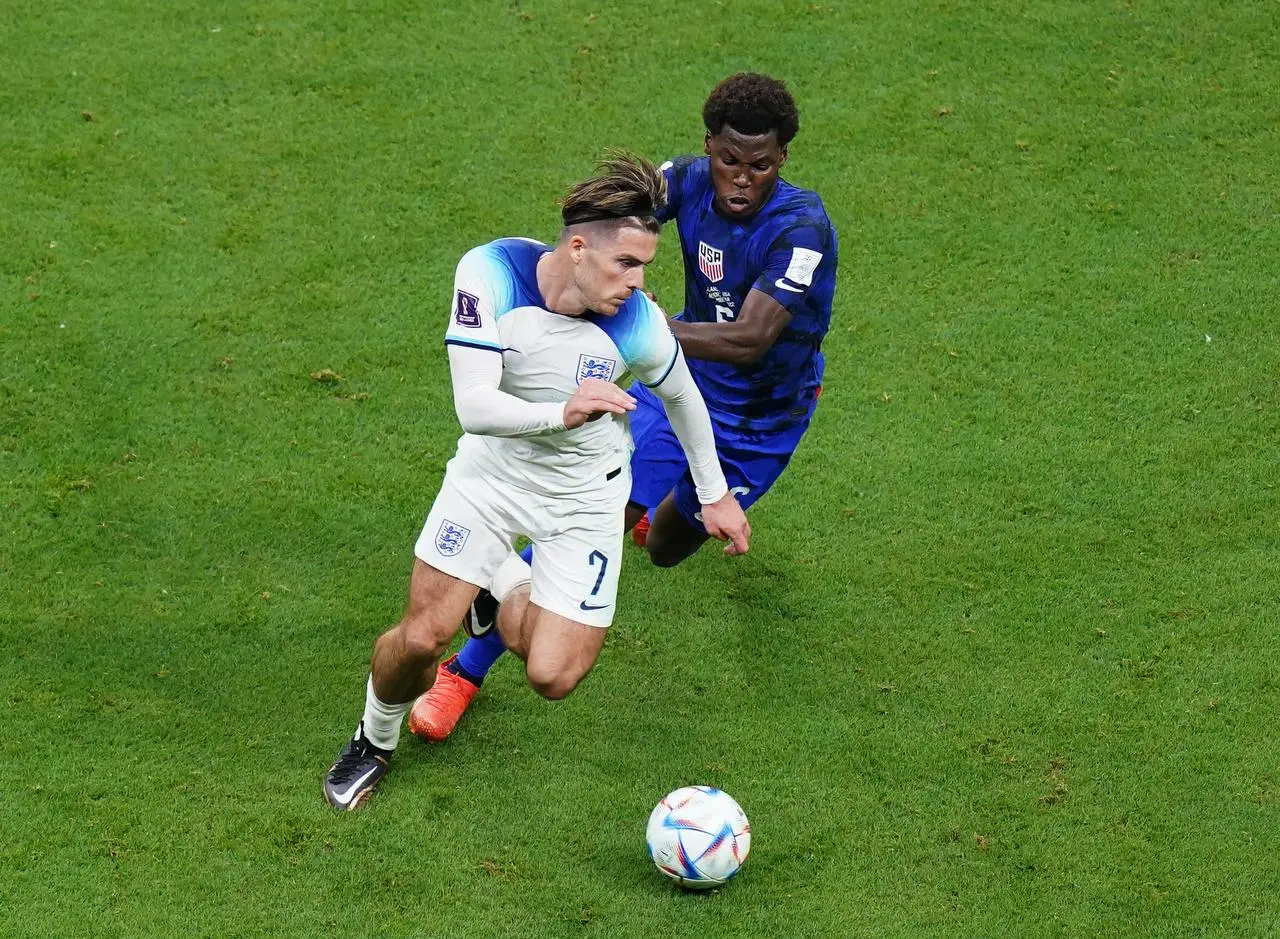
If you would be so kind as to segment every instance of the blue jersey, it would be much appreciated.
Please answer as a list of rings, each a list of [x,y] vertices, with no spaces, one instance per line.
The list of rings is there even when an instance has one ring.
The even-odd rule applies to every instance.
[[[791,312],[791,320],[760,360],[748,366],[692,359],[688,363],[715,422],[721,429],[772,433],[809,420],[825,366],[820,346],[830,324],[837,264],[837,236],[818,195],[780,180],[766,204],[753,217],[739,221],[721,215],[713,205],[714,192],[708,157],[686,156],[664,164],[669,200],[661,219],[676,219],[684,259],[685,307],[677,318],[687,322],[723,322],[735,320],[752,288],[767,294]]]

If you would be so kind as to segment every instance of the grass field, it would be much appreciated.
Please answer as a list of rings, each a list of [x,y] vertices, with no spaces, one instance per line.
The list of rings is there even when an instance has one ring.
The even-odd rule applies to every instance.
[[[364,3],[7,0],[0,8],[0,740],[0,932],[6,936],[1263,937],[1280,934],[1280,6],[1261,2],[680,2]],[[431,750],[405,736],[389,779],[368,812],[338,815],[320,801],[320,777],[359,716],[371,640],[400,614],[413,542],[457,437],[442,341],[454,264],[467,247],[507,234],[554,238],[555,198],[610,145],[662,158],[700,148],[700,103],[719,77],[747,67],[787,79],[802,111],[786,177],[820,191],[841,235],[842,263],[822,408],[793,466],[753,514],[753,552],[736,563],[709,551],[668,572],[629,552],[616,624],[594,676],[566,702],[548,705],[502,662],[454,740]],[[674,891],[644,857],[643,823],[659,795],[688,782],[722,785],[751,815],[754,853],[739,880],[708,897]],[[670,237],[651,276],[660,300],[682,296],[678,250]]]

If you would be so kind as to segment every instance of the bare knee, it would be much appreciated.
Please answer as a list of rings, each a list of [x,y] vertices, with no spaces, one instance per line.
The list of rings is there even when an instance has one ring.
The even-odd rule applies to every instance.
[[[401,661],[408,663],[423,663],[439,660],[446,650],[459,624],[447,626],[430,615],[407,616],[386,635],[399,647]]]
[[[549,700],[563,700],[578,686],[584,676],[573,672],[545,668],[532,663],[525,668],[530,686],[541,696]]]
[[[690,531],[680,533],[681,537],[663,537],[660,533],[656,538],[651,530],[646,549],[651,562],[656,566],[662,568],[674,567],[697,551],[706,536]]]
[[[670,568],[676,566],[687,557],[688,553],[664,550],[663,546],[650,543],[646,550],[652,564],[661,568]]]
[[[651,562],[656,566],[662,568],[674,567],[696,552],[707,539],[706,533],[693,527],[679,513],[672,498],[668,497],[656,510],[646,541],[646,549]]]

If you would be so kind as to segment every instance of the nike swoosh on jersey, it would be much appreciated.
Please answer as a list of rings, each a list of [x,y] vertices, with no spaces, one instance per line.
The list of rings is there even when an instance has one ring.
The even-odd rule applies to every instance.
[[[612,604],[592,605],[583,600],[580,604],[580,609],[584,611],[593,611],[608,608]]]
[[[775,286],[792,292],[801,293],[805,292],[802,288],[798,288],[785,283],[783,279],[781,277],[775,281]]]
[[[340,803],[344,805],[348,803],[351,797],[366,780],[378,770],[379,766],[374,766],[354,782],[348,789],[343,792],[334,792],[334,798]]]

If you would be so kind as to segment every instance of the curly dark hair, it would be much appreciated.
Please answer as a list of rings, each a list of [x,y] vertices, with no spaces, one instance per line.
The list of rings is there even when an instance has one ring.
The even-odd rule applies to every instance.
[[[786,146],[799,130],[799,117],[794,100],[783,82],[763,74],[746,72],[733,75],[721,81],[713,90],[704,104],[703,113],[704,124],[711,134],[719,134],[726,124],[741,134],[753,136],[775,131],[780,145]]]

